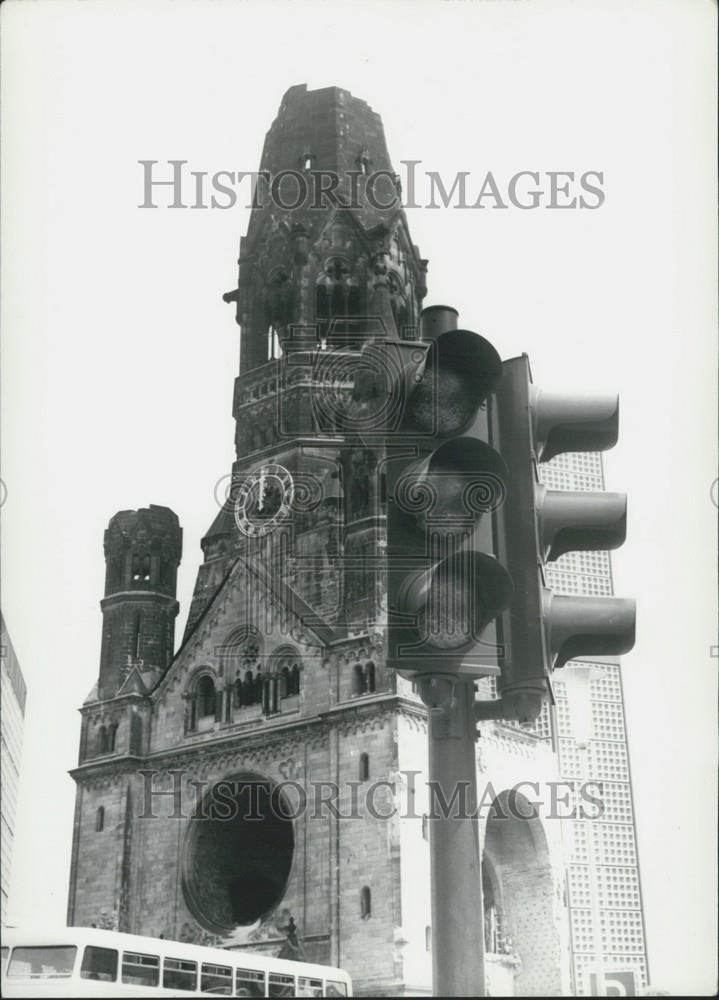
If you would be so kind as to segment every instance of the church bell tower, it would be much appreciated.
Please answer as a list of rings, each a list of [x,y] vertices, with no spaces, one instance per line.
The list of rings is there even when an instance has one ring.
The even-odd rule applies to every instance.
[[[237,552],[258,552],[325,621],[340,627],[370,627],[381,614],[383,586],[376,558],[383,540],[382,480],[376,453],[349,440],[342,430],[343,389],[367,341],[383,335],[417,340],[421,302],[426,292],[426,262],[412,243],[401,203],[400,183],[389,160],[381,120],[365,102],[336,87],[310,91],[304,85],[291,87],[265,140],[253,210],[246,236],[241,241],[237,287],[223,296],[234,305],[241,330],[241,363],[233,397],[236,455],[226,509],[217,518],[202,545],[211,563]],[[286,469],[294,484],[291,536],[275,531],[269,513],[273,502],[281,503],[282,483],[275,477],[262,477],[262,490],[270,489],[264,525],[244,524],[242,507],[238,532],[231,513],[247,476],[270,465]],[[220,570],[202,574],[187,627],[191,629],[221,579]]]

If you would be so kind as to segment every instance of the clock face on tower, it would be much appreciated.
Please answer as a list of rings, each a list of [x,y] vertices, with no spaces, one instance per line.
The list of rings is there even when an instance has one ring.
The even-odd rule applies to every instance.
[[[235,503],[235,519],[238,529],[247,537],[260,537],[266,535],[287,519],[291,511],[294,497],[294,484],[292,476],[286,468],[277,464],[266,464],[250,473],[238,491]]]

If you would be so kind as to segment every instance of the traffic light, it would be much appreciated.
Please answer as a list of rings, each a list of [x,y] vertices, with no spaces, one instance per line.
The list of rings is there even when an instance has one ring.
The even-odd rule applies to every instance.
[[[502,377],[502,362],[491,344],[473,331],[457,329],[457,312],[447,307],[434,307],[422,313],[422,341],[378,340],[365,347],[355,375],[352,421],[365,444],[374,443],[382,456],[380,464],[387,515],[386,564],[387,568],[388,664],[406,676],[439,672],[475,676],[497,672],[495,643],[483,633],[509,602],[512,591],[511,577],[492,553],[492,532],[487,516],[503,499],[507,469],[501,457],[488,443],[485,404]]]
[[[527,355],[506,361],[490,415],[491,440],[505,459],[508,471],[506,495],[495,521],[495,550],[514,581],[514,596],[497,627],[503,652],[498,701],[476,702],[476,718],[507,718],[529,723],[538,716],[544,699],[551,693],[550,673],[572,659],[589,656],[616,655],[627,652],[634,645],[635,601],[622,598],[556,595],[546,586],[545,564],[570,551],[614,549],[623,543],[626,533],[626,496],[618,493],[549,490],[538,481],[538,465],[562,453],[605,450],[616,444],[618,433],[618,397],[585,397],[542,393],[533,386]]]
[[[484,995],[482,880],[477,823],[478,807],[473,677],[497,673],[494,621],[511,600],[512,582],[506,569],[493,557],[490,513],[502,502],[507,480],[507,466],[488,440],[486,404],[502,377],[502,363],[493,346],[475,332],[457,329],[457,312],[442,306],[422,312],[420,341],[381,339],[368,344],[354,365],[353,400],[348,413],[362,443],[376,451],[380,473],[379,493],[386,516],[385,560],[387,604],[387,664],[413,680],[428,711],[428,776],[430,785],[452,808],[431,817],[430,836],[434,994]],[[457,789],[462,789],[463,807],[458,806]]]

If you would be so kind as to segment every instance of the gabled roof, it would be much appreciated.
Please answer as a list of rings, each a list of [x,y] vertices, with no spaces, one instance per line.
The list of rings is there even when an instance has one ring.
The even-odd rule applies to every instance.
[[[186,635],[170,666],[158,683],[153,687],[153,691],[158,691],[175,671],[186,649],[199,634],[213,612],[218,606],[238,575],[245,574],[256,582],[257,586],[274,596],[279,604],[288,609],[291,614],[317,639],[318,645],[327,646],[344,636],[345,632],[344,627],[331,625],[284,580],[276,578],[265,564],[238,556],[235,560],[190,632]]]
[[[154,675],[148,671],[142,672],[138,665],[133,665],[119,689],[117,695],[122,695],[132,693],[146,695],[153,686],[152,679]]]

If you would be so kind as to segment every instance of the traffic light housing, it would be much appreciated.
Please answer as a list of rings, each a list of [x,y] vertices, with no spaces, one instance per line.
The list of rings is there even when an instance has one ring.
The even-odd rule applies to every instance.
[[[498,626],[503,651],[498,700],[476,703],[475,710],[478,719],[505,718],[531,723],[538,715],[545,699],[551,695],[551,671],[578,657],[617,655],[627,652],[634,644],[635,602],[623,598],[555,595],[546,585],[545,565],[570,551],[614,549],[623,543],[626,533],[626,496],[618,493],[549,490],[539,482],[538,465],[564,452],[597,451],[613,447],[618,437],[618,397],[590,397],[540,393],[533,384],[527,355],[503,362],[503,376],[497,389],[490,414],[490,439],[503,455],[508,471],[506,495],[495,519],[495,551],[514,581],[514,595]]]
[[[493,555],[490,513],[503,498],[507,471],[503,459],[488,442],[485,403],[502,378],[502,363],[494,347],[476,332],[457,329],[456,310],[436,306],[422,313],[422,341],[407,341],[385,338],[366,345],[355,376],[351,420],[364,444],[375,446],[380,453],[387,515],[386,532],[388,665],[408,677],[429,673],[453,673],[474,676],[497,672],[495,643],[482,635],[511,599],[512,585],[509,574]],[[402,399],[400,420],[395,401]]]

